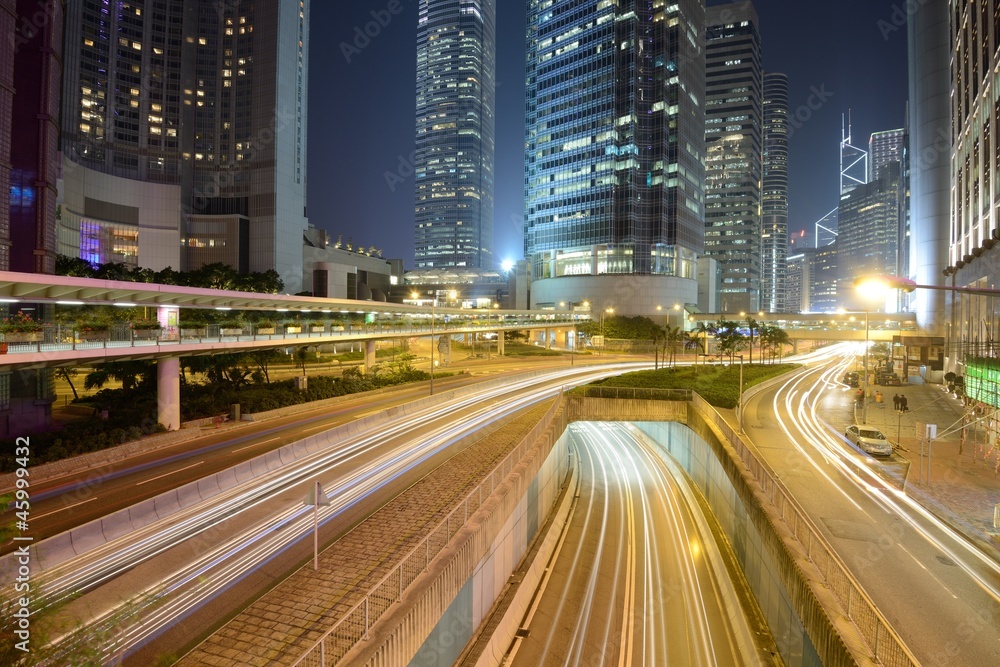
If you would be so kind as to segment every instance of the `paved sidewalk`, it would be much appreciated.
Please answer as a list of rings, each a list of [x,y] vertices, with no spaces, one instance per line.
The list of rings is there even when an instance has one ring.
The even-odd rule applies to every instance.
[[[901,387],[873,387],[871,391],[880,390],[884,396],[882,404],[869,398],[868,423],[879,428],[897,447],[893,459],[901,464],[907,493],[968,537],[992,550],[995,557],[1000,557],[1000,530],[994,526],[994,511],[1000,500],[1000,448],[975,451],[971,442],[962,444],[962,416],[965,409],[962,400],[948,393],[944,386],[912,380]],[[918,422],[936,424],[938,434],[930,449],[929,482],[920,479],[921,445],[916,430]],[[895,411],[892,398],[896,392],[906,396],[908,408],[906,412]],[[927,467],[925,458],[925,479]]]

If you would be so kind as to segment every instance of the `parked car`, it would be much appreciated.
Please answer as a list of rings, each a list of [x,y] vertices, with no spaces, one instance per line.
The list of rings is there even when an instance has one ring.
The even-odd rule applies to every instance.
[[[843,379],[843,383],[851,387],[858,387],[860,382],[859,373],[851,371],[844,374]]]
[[[847,428],[846,432],[846,436],[849,441],[855,444],[863,451],[873,455],[890,456],[893,450],[892,445],[879,430],[868,426],[860,425],[852,425]]]

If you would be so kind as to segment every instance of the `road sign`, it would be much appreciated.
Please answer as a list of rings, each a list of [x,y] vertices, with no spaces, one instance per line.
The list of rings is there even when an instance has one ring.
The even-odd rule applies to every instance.
[[[915,423],[916,437],[919,439],[925,439],[932,440],[936,438],[937,426],[936,424],[930,424],[919,421]]]

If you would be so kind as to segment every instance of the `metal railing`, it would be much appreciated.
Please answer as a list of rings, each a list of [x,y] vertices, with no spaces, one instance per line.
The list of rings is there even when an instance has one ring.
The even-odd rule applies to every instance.
[[[376,336],[395,337],[431,333],[430,325],[417,325],[410,323],[385,323],[361,325],[311,326],[305,322],[300,325],[278,324],[270,328],[247,324],[232,329],[215,324],[192,328],[171,326],[158,329],[134,329],[126,323],[115,324],[103,331],[90,331],[73,325],[46,324],[37,332],[0,334],[0,355],[38,352],[169,345],[186,343],[249,342],[265,340],[284,341],[322,340],[317,342],[337,342],[338,337],[346,340]],[[485,326],[471,322],[452,322],[442,325],[437,323],[433,330],[435,335],[459,334]],[[490,330],[511,330],[552,326],[532,320],[506,321],[498,326],[494,324]]]
[[[585,397],[591,398],[646,400],[675,401],[685,402],[691,400],[693,390],[687,389],[632,388],[626,387],[587,386],[583,389]]]
[[[744,464],[790,532],[792,537],[802,548],[808,560],[816,567],[826,584],[872,651],[877,662],[893,667],[911,667],[919,664],[890,625],[793,498],[769,466],[755,455],[737,433],[714,408],[698,394],[694,394],[691,401],[722,433]]]
[[[378,582],[305,653],[292,666],[321,667],[336,664],[358,643],[368,639],[371,628],[395,603],[400,601],[407,590],[420,575],[427,571],[432,560],[445,548],[452,538],[503,482],[532,446],[551,424],[561,403],[561,395],[544,416],[500,463],[415,547],[403,559],[398,565]]]

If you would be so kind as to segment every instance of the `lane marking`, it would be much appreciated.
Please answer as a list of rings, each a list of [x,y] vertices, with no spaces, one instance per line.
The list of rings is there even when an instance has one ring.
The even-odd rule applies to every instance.
[[[40,514],[34,514],[30,517],[33,519],[37,519],[59,512],[72,508],[97,499],[97,496],[69,505],[63,507],[59,509]]]
[[[170,472],[165,473],[149,479],[136,483],[136,487],[176,473],[198,466],[206,462],[203,460],[184,467]]]
[[[279,440],[278,436],[270,439],[265,440],[246,446],[234,450],[230,453],[234,453],[271,442]]]
[[[304,429],[300,432],[306,433],[317,430],[324,429],[329,430],[336,427],[332,425],[320,425],[322,426],[311,427],[313,428]]]

